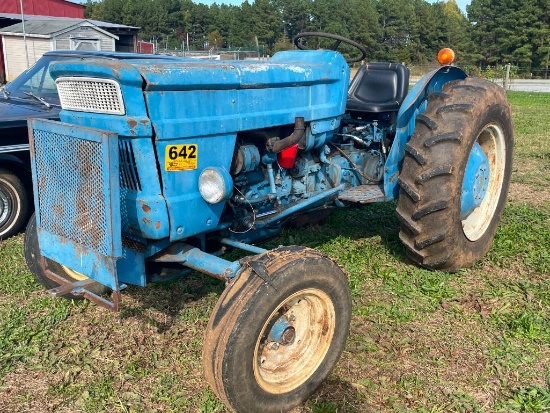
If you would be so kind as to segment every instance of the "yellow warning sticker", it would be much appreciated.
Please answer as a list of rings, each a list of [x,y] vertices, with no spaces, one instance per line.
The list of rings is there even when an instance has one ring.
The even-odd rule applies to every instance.
[[[198,153],[198,144],[183,144],[181,145],[170,145],[166,147],[165,160],[165,171],[175,171],[192,170],[197,169]]]

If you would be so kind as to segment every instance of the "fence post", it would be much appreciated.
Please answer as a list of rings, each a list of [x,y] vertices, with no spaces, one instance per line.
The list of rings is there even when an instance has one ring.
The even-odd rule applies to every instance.
[[[510,74],[511,64],[509,63],[504,67],[506,67],[506,71],[505,75],[504,84],[503,86],[505,90],[508,90],[510,87]]]

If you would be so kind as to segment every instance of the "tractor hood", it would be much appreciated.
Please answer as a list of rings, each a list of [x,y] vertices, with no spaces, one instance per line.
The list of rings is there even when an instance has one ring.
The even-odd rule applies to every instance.
[[[146,84],[146,90],[187,90],[213,88],[218,89],[251,89],[289,87],[293,87],[323,83],[335,83],[342,79],[344,66],[348,67],[340,53],[329,51],[289,51],[276,53],[271,59],[262,61],[208,61],[192,59],[188,59],[177,64],[173,62],[158,62],[154,65],[143,65],[139,63],[135,65],[145,80]]]
[[[349,68],[342,55],[333,51],[295,51],[279,52],[267,61],[207,61],[185,58],[167,61],[155,60],[115,61],[96,60],[59,62],[52,66],[51,73],[54,78],[67,77],[80,77],[116,80],[120,87],[124,101],[126,123],[137,125],[132,130],[116,128],[112,129],[123,135],[147,135],[148,130],[142,127],[151,122],[157,139],[170,139],[177,137],[229,133],[293,123],[296,117],[304,117],[306,122],[316,119],[334,119],[344,114],[349,78]],[[61,120],[86,126],[101,127],[98,123],[89,123],[75,111],[62,111]]]

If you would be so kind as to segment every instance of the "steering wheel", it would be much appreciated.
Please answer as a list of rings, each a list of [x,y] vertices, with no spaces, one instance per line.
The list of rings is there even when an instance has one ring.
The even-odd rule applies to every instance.
[[[367,51],[363,46],[356,42],[350,39],[334,34],[322,32],[302,32],[293,37],[293,42],[298,49],[305,50],[310,50],[299,41],[303,38],[312,37],[319,37],[331,39],[336,40],[330,49],[336,51],[341,43],[344,43],[350,45],[359,50],[361,54],[360,57],[350,58],[346,59],[346,62],[350,63],[357,62],[362,60],[366,57]]]

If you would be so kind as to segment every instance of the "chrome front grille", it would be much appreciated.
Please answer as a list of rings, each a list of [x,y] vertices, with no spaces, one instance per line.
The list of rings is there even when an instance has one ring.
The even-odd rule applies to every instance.
[[[84,77],[59,77],[56,82],[62,108],[66,110],[82,111],[96,113],[101,113],[121,115],[125,115],[125,108],[122,95],[119,84],[115,80]]]

